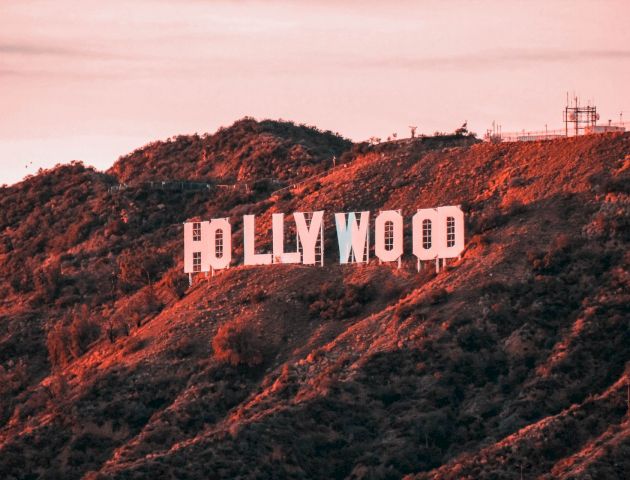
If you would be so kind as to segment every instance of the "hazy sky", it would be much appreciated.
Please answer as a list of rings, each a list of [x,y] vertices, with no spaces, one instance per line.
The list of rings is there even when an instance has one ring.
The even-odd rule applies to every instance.
[[[103,169],[111,165],[117,157],[149,142],[182,133],[211,132],[244,116],[290,119],[337,131],[355,140],[396,133],[407,137],[409,125],[417,125],[419,132],[452,131],[467,119],[471,129],[481,135],[495,119],[507,130],[559,128],[567,89],[595,101],[603,119],[618,120],[622,110],[630,121],[630,1],[413,1],[329,0],[307,1],[136,0],[130,1],[0,0],[0,183],[11,183],[40,168],[79,159]]]

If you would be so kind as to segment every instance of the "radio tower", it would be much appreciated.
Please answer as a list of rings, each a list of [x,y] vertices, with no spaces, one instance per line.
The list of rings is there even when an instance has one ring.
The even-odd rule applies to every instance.
[[[588,105],[584,107],[580,106],[578,97],[575,96],[571,105],[569,103],[569,98],[567,92],[567,101],[563,115],[563,120],[565,124],[565,135],[569,137],[569,129],[576,137],[587,128],[590,127],[594,127],[599,119],[595,106]]]

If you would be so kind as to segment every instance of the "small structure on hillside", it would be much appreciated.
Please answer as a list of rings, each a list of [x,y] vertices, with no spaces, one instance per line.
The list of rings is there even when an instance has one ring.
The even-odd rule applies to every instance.
[[[589,134],[594,134],[615,133],[621,133],[625,132],[625,127],[622,125],[612,125],[610,120],[608,125],[596,125],[585,128],[584,133],[588,135]]]
[[[622,120],[622,114],[620,114],[620,118],[618,123],[614,124],[609,120],[607,125],[596,125],[601,116],[597,113],[597,107],[589,103],[585,106],[580,105],[579,99],[576,95],[570,103],[569,97],[567,94],[567,101],[563,113],[564,130],[549,130],[545,124],[545,130],[537,131],[526,131],[503,133],[500,126],[493,121],[492,128],[487,130],[484,136],[484,140],[491,143],[510,142],[517,141],[521,142],[551,140],[565,138],[571,136],[610,133],[622,133],[626,131],[625,125]]]
[[[530,141],[534,141],[551,140],[561,138],[565,138],[565,135],[556,134],[540,133],[528,133],[521,135],[517,135],[516,140],[521,142]]]

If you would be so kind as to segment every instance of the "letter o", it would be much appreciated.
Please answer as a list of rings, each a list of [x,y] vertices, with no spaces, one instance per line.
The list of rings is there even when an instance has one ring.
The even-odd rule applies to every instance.
[[[381,261],[386,262],[396,261],[403,255],[403,217],[399,211],[391,210],[386,211],[382,211],[377,217],[375,221],[375,254]],[[390,249],[386,249],[386,224],[391,221],[392,244]]]
[[[213,219],[210,223],[208,233],[210,241],[209,262],[211,267],[215,270],[223,269],[229,267],[232,255],[231,240],[231,226],[227,218],[222,219]],[[221,244],[217,242],[218,232],[221,232]],[[222,253],[221,257],[217,255],[219,248]]]

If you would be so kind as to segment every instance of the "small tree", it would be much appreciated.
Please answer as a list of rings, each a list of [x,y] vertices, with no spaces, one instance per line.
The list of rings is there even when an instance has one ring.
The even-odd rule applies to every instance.
[[[155,255],[140,255],[129,250],[121,254],[118,260],[118,285],[124,293],[128,293],[145,285],[151,286],[156,275],[157,265],[157,261]]]

